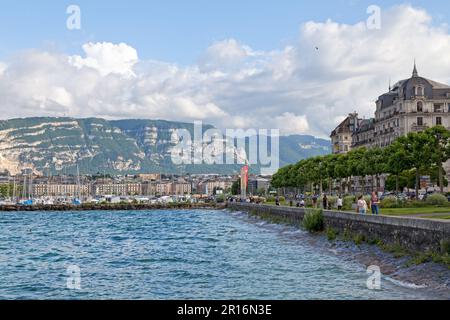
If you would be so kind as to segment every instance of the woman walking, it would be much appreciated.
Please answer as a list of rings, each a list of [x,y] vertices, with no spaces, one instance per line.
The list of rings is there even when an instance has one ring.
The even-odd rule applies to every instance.
[[[364,214],[366,214],[367,213],[367,209],[368,207],[367,203],[362,195],[358,198],[357,207],[357,213]]]
[[[373,215],[378,215],[379,213],[379,200],[377,194],[374,192],[372,192],[371,201],[371,210]]]

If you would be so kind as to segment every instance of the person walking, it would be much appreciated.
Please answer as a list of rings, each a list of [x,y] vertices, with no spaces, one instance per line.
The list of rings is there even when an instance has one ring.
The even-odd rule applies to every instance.
[[[313,195],[312,200],[314,209],[315,208],[317,208],[317,203],[318,199],[316,195]]]
[[[358,198],[357,207],[357,212],[361,214],[366,214],[367,212],[367,203],[362,195]]]
[[[324,194],[323,197],[323,210],[327,210],[328,208],[328,199],[326,194]]]
[[[371,201],[371,210],[373,215],[378,215],[379,213],[379,207],[380,201],[379,203],[378,194],[377,196],[376,192],[372,192]]]
[[[301,199],[300,204],[299,202],[300,208],[305,208],[305,200],[303,199]]]
[[[342,211],[343,205],[343,200],[341,196],[339,194],[339,196],[336,203],[337,205],[337,207],[338,211]]]

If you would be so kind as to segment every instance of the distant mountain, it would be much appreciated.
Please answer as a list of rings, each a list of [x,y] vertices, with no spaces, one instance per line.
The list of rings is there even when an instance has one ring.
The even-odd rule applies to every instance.
[[[306,135],[292,135],[290,136],[284,136],[280,137],[280,166],[283,166],[296,163],[301,160],[317,156],[320,156],[330,154],[332,150],[331,147],[331,142],[328,140],[316,138],[312,136]]]
[[[186,129],[193,137],[194,124],[156,120],[123,120],[111,121],[95,118],[84,119],[64,118],[25,118],[0,121],[0,170],[7,170],[12,173],[18,173],[24,168],[31,168],[37,173],[47,174],[68,173],[76,173],[77,164],[81,174],[109,173],[116,174],[146,172],[177,173],[211,173],[230,174],[239,172],[240,165],[189,165],[177,166],[172,163],[171,152],[175,145],[173,133],[178,129]],[[326,154],[330,152],[330,142],[309,136],[291,136],[280,138],[280,156],[281,166],[313,156]],[[240,153],[234,147],[226,151],[232,154]],[[259,166],[252,166],[253,172],[258,173]],[[212,129],[212,125],[204,125],[203,130]]]

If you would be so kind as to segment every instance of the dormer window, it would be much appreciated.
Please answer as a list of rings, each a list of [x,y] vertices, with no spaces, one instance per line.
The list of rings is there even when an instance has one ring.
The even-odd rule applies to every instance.
[[[417,87],[416,92],[418,97],[419,96],[423,96],[423,87],[419,87],[421,86]]]

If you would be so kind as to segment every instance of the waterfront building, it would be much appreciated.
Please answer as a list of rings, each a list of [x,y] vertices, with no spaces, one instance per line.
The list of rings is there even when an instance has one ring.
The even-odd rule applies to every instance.
[[[90,189],[89,185],[65,184],[55,184],[41,183],[39,184],[33,184],[32,189],[33,189],[32,193],[34,198],[45,197],[74,197],[81,196],[81,197],[90,195]]]
[[[332,141],[332,150],[333,154],[344,154],[350,151],[352,146],[352,136],[358,128],[359,120],[358,115],[356,112],[349,114],[347,118],[338,125],[332,132],[330,136]]]
[[[266,178],[258,177],[252,177],[249,179],[248,186],[248,191],[250,195],[257,195],[258,192],[263,191],[266,193],[268,192],[270,185],[270,180]]]
[[[96,196],[114,195],[115,196],[131,196],[142,195],[142,183],[121,183],[99,184],[95,183],[94,186],[94,192]]]
[[[225,179],[223,180],[216,179],[212,180],[209,180],[200,182],[197,187],[197,193],[200,193],[206,195],[214,195],[214,191],[217,190],[222,190],[226,191],[230,189],[231,189],[233,182],[232,180]]]
[[[156,195],[167,196],[171,195],[172,193],[172,183],[167,181],[168,182],[161,181],[163,182],[160,182],[156,183],[155,190],[156,188]]]
[[[192,184],[187,182],[175,182],[172,184],[172,188],[171,193],[174,195],[187,195],[192,194]]]
[[[142,195],[147,196],[155,196],[157,192],[156,189],[156,184],[157,183],[148,181],[142,183]]]
[[[334,154],[346,153],[354,148],[363,147],[385,147],[389,145],[399,137],[404,136],[411,132],[420,132],[437,125],[450,129],[450,86],[420,76],[415,64],[412,75],[409,79],[398,81],[394,86],[390,87],[388,92],[381,95],[376,102],[375,119],[359,119],[356,112],[349,115],[331,134]]]
[[[358,127],[355,131],[352,136],[352,142],[351,149],[357,148],[363,146],[368,147],[372,147],[375,143],[374,137],[375,119],[371,118],[372,119],[358,119],[358,123],[359,123]]]
[[[378,146],[383,147],[390,145],[394,140],[411,132],[420,132],[437,125],[441,125],[450,129],[450,86],[425,78],[419,76],[416,65],[414,65],[412,77],[398,82],[386,93],[380,96],[376,103],[374,138],[374,144]]]
[[[388,91],[380,96],[376,102],[375,119],[359,119],[357,113],[350,114],[331,134],[334,155],[346,153],[356,148],[364,147],[369,148],[378,146],[382,148],[388,146],[401,136],[405,136],[411,132],[420,132],[437,125],[450,129],[450,86],[420,76],[415,63],[411,78],[397,82],[394,86],[390,86]],[[363,184],[360,180],[353,182],[357,189],[362,189],[361,184],[366,186],[371,183],[370,179]],[[450,161],[443,165],[450,179]],[[384,186],[385,177],[381,177],[380,185]],[[349,144],[349,134],[351,143]]]

